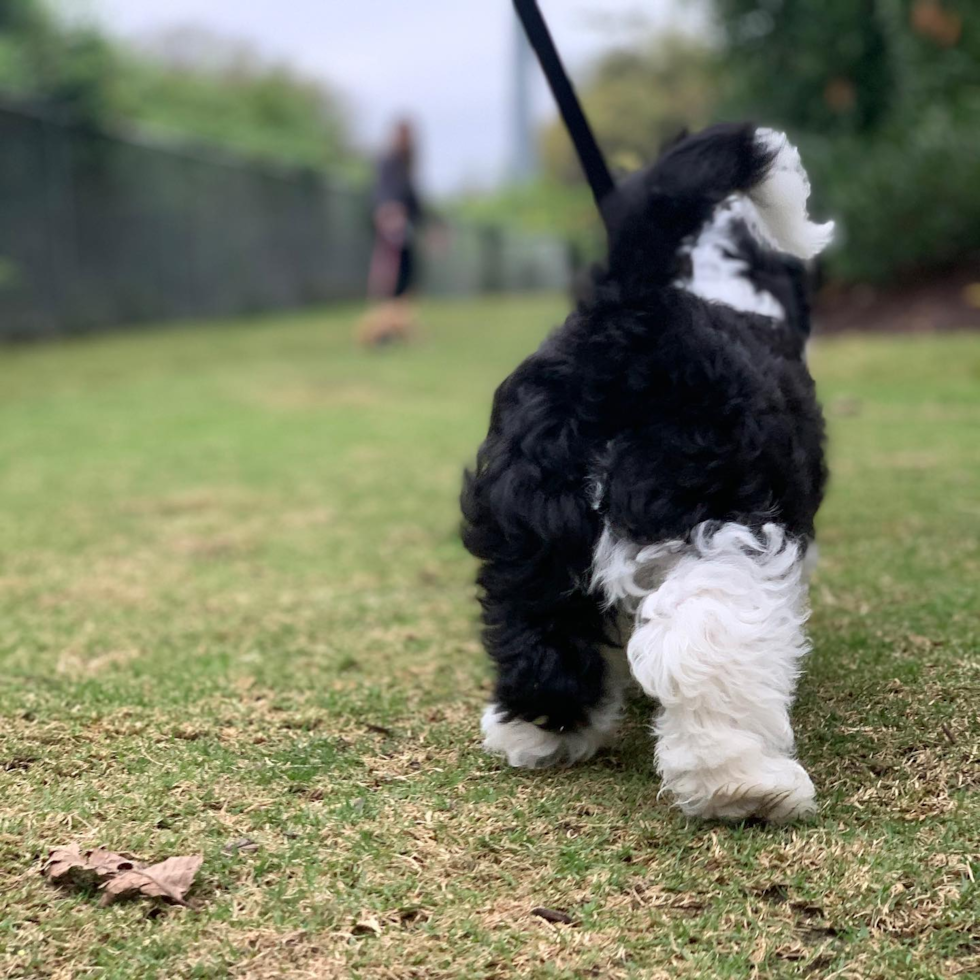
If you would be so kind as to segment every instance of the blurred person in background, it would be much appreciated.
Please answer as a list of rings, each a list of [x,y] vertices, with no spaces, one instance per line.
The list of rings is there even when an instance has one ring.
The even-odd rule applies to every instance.
[[[368,296],[371,307],[358,324],[358,341],[367,346],[375,346],[396,340],[409,340],[416,330],[416,321],[410,299],[417,272],[416,252],[423,209],[415,184],[414,173],[416,142],[412,124],[403,118],[395,124],[388,150],[378,159],[372,195],[372,211],[374,243],[368,280]]]

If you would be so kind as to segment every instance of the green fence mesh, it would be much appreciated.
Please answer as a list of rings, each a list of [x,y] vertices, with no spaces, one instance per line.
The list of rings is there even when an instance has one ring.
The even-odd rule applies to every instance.
[[[297,307],[363,296],[371,248],[367,194],[317,171],[261,165],[215,151],[194,150],[90,131],[22,106],[0,105],[0,337],[11,339],[87,331],[104,326],[196,316],[224,316]],[[422,260],[425,289],[463,295],[483,292],[567,288],[570,276],[568,249],[562,240],[485,228],[449,226],[449,246]]]

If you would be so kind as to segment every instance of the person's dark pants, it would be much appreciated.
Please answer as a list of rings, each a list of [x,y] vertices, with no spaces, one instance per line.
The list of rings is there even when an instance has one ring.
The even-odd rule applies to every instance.
[[[400,250],[398,273],[393,296],[397,298],[403,296],[410,290],[414,282],[415,272],[415,262],[412,249],[406,246]]]

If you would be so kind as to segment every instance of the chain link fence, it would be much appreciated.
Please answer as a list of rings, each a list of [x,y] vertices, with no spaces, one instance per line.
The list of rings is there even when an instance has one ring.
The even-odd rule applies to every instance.
[[[106,326],[192,317],[229,316],[363,297],[371,249],[368,196],[318,171],[255,164],[215,150],[195,150],[84,129],[36,110],[0,103],[0,338],[16,339],[82,332]],[[423,283],[430,292],[467,295],[485,292],[567,288],[570,278],[569,250],[562,240],[485,228],[449,226],[450,245],[441,256],[423,257]]]

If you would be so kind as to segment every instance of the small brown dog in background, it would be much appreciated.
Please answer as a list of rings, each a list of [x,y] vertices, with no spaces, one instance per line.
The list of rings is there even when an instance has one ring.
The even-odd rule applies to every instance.
[[[418,337],[418,324],[409,300],[403,296],[373,305],[359,320],[356,330],[356,340],[359,345],[370,348],[379,347],[398,342],[408,342]]]

